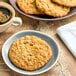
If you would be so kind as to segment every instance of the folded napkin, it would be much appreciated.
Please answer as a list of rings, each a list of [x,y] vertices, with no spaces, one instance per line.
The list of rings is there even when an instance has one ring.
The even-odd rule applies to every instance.
[[[75,57],[76,59],[76,21],[73,22],[60,27],[57,29],[57,33],[63,41],[68,48]]]

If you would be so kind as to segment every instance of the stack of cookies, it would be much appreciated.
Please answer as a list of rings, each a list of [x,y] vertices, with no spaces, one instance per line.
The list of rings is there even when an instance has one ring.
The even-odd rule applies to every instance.
[[[17,3],[20,9],[24,12],[28,14],[32,14],[41,15],[47,15],[57,17],[62,17],[67,15],[70,11],[70,7],[75,7],[76,5],[76,0],[17,0]]]

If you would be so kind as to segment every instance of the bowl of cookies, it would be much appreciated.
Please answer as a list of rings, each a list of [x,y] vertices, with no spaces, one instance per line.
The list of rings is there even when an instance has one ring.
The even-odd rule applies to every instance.
[[[59,20],[64,19],[76,14],[76,0],[67,0],[69,1],[63,0],[9,0],[12,5],[17,11],[26,16],[34,19],[41,20],[48,20],[46,21]]]
[[[54,40],[49,36],[43,33],[36,31],[31,30],[25,31],[26,30],[22,31],[21,31],[15,34],[8,39],[4,44],[2,48],[2,56],[5,63],[9,68],[16,72],[21,73],[19,74],[31,75],[35,75],[43,73],[51,69],[56,63],[58,59],[59,55],[59,49],[57,44],[55,40]]]

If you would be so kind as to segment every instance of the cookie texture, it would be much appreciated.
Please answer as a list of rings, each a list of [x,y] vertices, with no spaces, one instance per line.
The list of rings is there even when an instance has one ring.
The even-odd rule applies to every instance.
[[[43,13],[39,11],[36,7],[35,0],[17,0],[17,4],[22,11],[28,14],[41,14]]]
[[[76,0],[52,0],[52,1],[57,3],[58,4],[63,5],[69,7],[75,7],[76,5]]]
[[[46,64],[52,56],[52,50],[48,44],[43,40],[42,39],[35,36],[23,36],[25,37],[21,37],[21,38],[14,41],[11,46],[9,52],[9,57],[12,63],[16,66],[22,69],[32,71],[40,68]]]
[[[44,12],[45,12],[45,14],[56,17],[60,17],[64,16],[68,14],[69,11],[70,13],[70,8],[61,6],[56,4],[57,3],[53,3],[52,0],[36,0],[36,5],[38,8],[40,10]]]

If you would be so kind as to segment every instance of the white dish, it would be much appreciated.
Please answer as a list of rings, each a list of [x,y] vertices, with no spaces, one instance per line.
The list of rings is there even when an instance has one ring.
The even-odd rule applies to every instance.
[[[45,34],[35,31],[31,30],[27,30],[29,31],[21,31],[15,34],[8,39],[4,44],[2,48],[2,56],[5,63],[8,67],[16,72],[27,75],[35,75],[43,73],[47,71],[53,67],[56,63],[58,59],[59,53],[58,46],[54,40],[49,36]],[[14,65],[13,65],[9,59],[8,55],[9,49],[14,40],[15,40],[21,37],[26,36],[27,35],[34,35],[39,37],[46,41],[50,46],[52,48],[53,56],[52,57],[47,64],[43,67],[37,70],[33,71],[26,71],[18,68]]]

